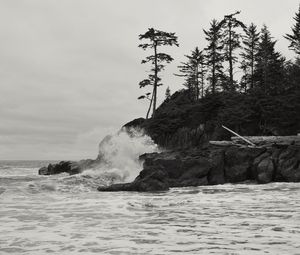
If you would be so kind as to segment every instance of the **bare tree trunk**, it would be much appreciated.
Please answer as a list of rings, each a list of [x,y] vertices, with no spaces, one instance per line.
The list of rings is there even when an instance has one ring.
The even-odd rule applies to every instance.
[[[149,117],[149,115],[151,108],[153,100],[153,96],[154,94],[152,91],[152,94],[149,106],[146,117],[147,120]]]
[[[199,76],[198,78],[199,75],[198,64],[197,62],[196,73],[196,84],[197,88],[196,89],[196,100],[200,99],[199,98],[200,93],[199,82]]]
[[[205,97],[204,96],[204,77],[203,70],[202,68],[201,79],[201,98]]]
[[[154,117],[156,109],[157,95],[158,76],[158,72],[157,57],[157,44],[158,43],[154,42],[154,54],[155,60],[154,81],[153,98],[153,108],[152,117]]]
[[[232,37],[231,22],[229,22],[229,42],[228,40],[229,46],[229,54],[228,58],[229,62],[229,69],[230,85],[230,89],[233,89],[234,85],[233,78],[233,64],[232,47]]]
[[[253,80],[254,72],[254,45],[252,45],[251,54],[251,87],[249,88],[253,89],[254,85],[254,78]]]
[[[216,81],[215,72],[215,63],[213,59],[212,72],[212,94],[215,94]]]

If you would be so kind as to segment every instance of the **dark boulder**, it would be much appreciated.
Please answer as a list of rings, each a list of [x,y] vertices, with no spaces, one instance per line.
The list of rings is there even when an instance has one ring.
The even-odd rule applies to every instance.
[[[62,161],[56,164],[49,164],[48,167],[43,167],[39,169],[39,175],[51,175],[63,173],[68,173],[71,175],[77,174],[81,172],[82,170],[79,164],[75,162],[66,161]]]
[[[255,180],[259,183],[264,184],[273,181],[275,173],[275,161],[273,157],[274,153],[271,148],[254,159],[253,164],[251,170],[251,178]]]
[[[39,175],[49,175],[48,172],[48,167],[43,167],[39,169],[38,172]]]
[[[143,178],[139,175],[132,183],[116,184],[110,186],[106,186],[98,187],[98,191],[111,191],[109,192],[118,191],[129,191],[148,192],[161,191],[165,191],[169,189],[169,185],[168,183],[166,174],[162,171],[158,170],[146,175]]]
[[[144,159],[144,170],[140,173],[139,178],[143,178],[153,171],[160,170],[165,174],[170,187],[196,186],[208,184],[207,176],[211,168],[211,165],[208,159],[202,155],[200,151],[196,150],[185,150],[183,151],[172,151],[160,153],[153,153],[144,155],[140,158]]]
[[[282,151],[278,158],[278,162],[276,175],[276,179],[277,181],[298,182],[300,181],[300,147],[295,145],[291,145],[286,148],[286,149]]]
[[[251,173],[252,164],[254,159],[265,151],[265,148],[251,147],[245,147],[233,146],[226,149],[225,154],[225,178],[226,182],[234,183],[238,182],[242,182],[250,179]]]
[[[258,183],[265,184],[270,182],[273,180],[274,172],[275,169],[274,166],[272,159],[270,156],[267,156],[260,161],[257,166],[257,179]]]

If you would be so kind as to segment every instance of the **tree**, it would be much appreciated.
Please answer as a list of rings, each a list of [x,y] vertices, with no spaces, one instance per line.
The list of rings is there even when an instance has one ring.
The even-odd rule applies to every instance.
[[[285,72],[284,72],[286,77],[285,78],[286,90],[292,92],[290,93],[295,93],[296,89],[298,91],[300,91],[300,58],[296,58],[295,62],[289,61],[285,64]]]
[[[223,59],[222,52],[223,47],[221,44],[221,32],[220,25],[218,21],[214,19],[210,24],[210,29],[208,30],[203,30],[204,33],[206,37],[204,38],[208,41],[208,45],[205,49],[206,53],[206,62],[209,68],[209,74],[210,72],[208,79],[210,81],[210,85],[212,94],[216,92],[218,85],[218,81],[219,79],[222,75],[222,70],[223,68],[222,63]]]
[[[298,12],[294,18],[294,19],[296,22],[296,24],[291,28],[292,30],[292,34],[287,34],[284,36],[290,43],[289,48],[293,50],[298,55],[300,55],[300,6],[299,4],[299,8]]]
[[[184,56],[188,59],[187,62],[181,62],[182,66],[178,66],[180,74],[174,74],[177,76],[185,77],[185,81],[184,86],[185,86],[189,89],[190,93],[195,100],[199,99],[200,93],[200,89],[201,91],[201,97],[203,97],[204,93],[205,76],[206,72],[205,56],[204,55],[202,50],[201,52],[197,46],[191,53],[191,55],[186,55]]]
[[[256,56],[257,60],[255,67],[254,77],[256,89],[257,89],[266,94],[277,94],[281,92],[283,88],[284,72],[284,66],[285,60],[279,52],[275,51],[275,47],[276,41],[273,41],[268,28],[264,25],[261,31],[261,36],[257,54]]]
[[[174,45],[179,46],[177,40],[177,36],[175,36],[175,33],[170,33],[154,29],[155,28],[149,28],[147,32],[144,34],[139,35],[139,40],[147,40],[150,42],[141,44],[138,46],[144,50],[151,49],[153,50],[153,55],[147,56],[143,61],[142,59],[142,64],[149,63],[152,65],[151,71],[152,73],[149,78],[144,80],[139,83],[140,87],[151,86],[153,87],[152,95],[152,99],[150,101],[150,109],[152,107],[152,118],[155,114],[157,101],[157,90],[158,86],[163,85],[158,83],[161,79],[158,74],[163,70],[164,70],[165,64],[173,61],[173,58],[169,55],[165,53],[158,53],[158,47],[163,46],[172,46]]]
[[[244,74],[241,81],[242,85],[246,91],[248,88],[253,89],[254,85],[254,81],[253,78],[256,60],[256,57],[258,49],[259,44],[260,34],[261,33],[257,32],[257,28],[252,22],[246,30],[245,28],[245,34],[243,41],[243,51],[241,54],[242,60],[241,67],[244,72]]]
[[[149,115],[151,108],[153,100],[153,93],[148,92],[148,93],[145,94],[138,97],[138,100],[145,99],[147,99],[149,102],[149,106],[147,111],[146,118],[147,120],[149,117]],[[151,98],[150,96],[151,94]]]
[[[165,92],[165,99],[168,100],[171,98],[171,91],[169,87],[170,86],[168,86]]]
[[[229,86],[228,90],[234,90],[235,88],[235,84],[233,76],[234,67],[234,63],[237,62],[237,58],[234,54],[234,51],[240,48],[240,42],[241,34],[238,33],[234,30],[239,27],[245,29],[246,27],[243,23],[234,17],[235,16],[241,13],[239,11],[229,15],[225,15],[223,20],[220,22],[219,26],[222,27],[223,31],[223,41],[225,48],[225,61],[228,61],[229,67]]]

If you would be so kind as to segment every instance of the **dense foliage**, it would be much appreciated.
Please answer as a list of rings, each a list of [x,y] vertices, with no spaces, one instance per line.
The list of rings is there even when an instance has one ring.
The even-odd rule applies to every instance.
[[[172,145],[182,145],[181,137],[188,133],[193,135],[188,135],[185,142],[191,145],[198,145],[210,139],[225,139],[230,137],[229,133],[221,128],[222,124],[244,135],[294,135],[300,132],[300,58],[299,54],[300,36],[300,8],[294,19],[296,23],[292,28],[292,33],[284,36],[290,43],[289,48],[296,53],[295,59],[287,61],[280,52],[276,51],[276,43],[267,27],[263,26],[260,33],[252,22],[248,27],[234,17],[237,13],[230,15],[226,15],[222,21],[213,20],[210,24],[210,28],[204,31],[205,37],[208,43],[207,47],[202,50],[195,48],[191,55],[187,55],[187,62],[183,62],[179,69],[180,75],[185,77],[184,86],[188,89],[176,92],[170,97],[169,92],[166,100],[156,111],[155,117],[138,124],[150,134],[158,144],[164,146],[168,145],[168,140],[173,139]],[[233,78],[234,71],[238,67],[243,74],[239,81]],[[200,130],[202,134],[200,141],[198,138]]]

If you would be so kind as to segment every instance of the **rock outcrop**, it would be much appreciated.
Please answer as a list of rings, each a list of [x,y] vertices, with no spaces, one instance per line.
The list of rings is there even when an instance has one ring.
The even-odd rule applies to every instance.
[[[254,181],[261,184],[275,181],[294,182],[300,182],[300,144],[292,144],[252,147],[230,143],[221,144],[223,145],[210,145],[206,148],[196,149],[170,151],[159,153],[153,153],[141,155],[140,159],[144,161],[142,170],[137,178],[131,183],[117,184],[106,187],[99,187],[98,191],[162,191],[167,190],[171,187],[198,186],[205,185],[212,185],[228,183],[238,183],[248,181]]]
[[[77,162],[73,161],[62,161],[56,164],[50,164],[46,167],[43,167],[39,169],[38,174],[41,175],[51,175],[63,173],[67,173],[71,175],[77,174],[82,172],[83,170],[92,167],[95,163],[96,165],[96,160],[86,159],[88,160],[82,160]]]

